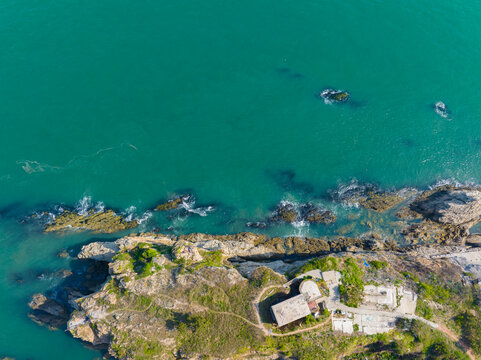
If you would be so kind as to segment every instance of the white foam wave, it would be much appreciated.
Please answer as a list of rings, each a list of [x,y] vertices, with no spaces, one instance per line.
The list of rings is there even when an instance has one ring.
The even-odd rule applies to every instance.
[[[81,199],[80,199],[76,207],[75,206],[75,210],[79,215],[83,216],[87,215],[89,211],[92,206],[92,200],[90,196],[85,196]]]
[[[195,198],[192,196],[185,196],[182,198],[182,202],[179,207],[190,213],[193,213],[199,215],[203,217],[207,216],[209,212],[211,212],[215,210],[215,206],[200,207],[196,208],[195,205]]]
[[[439,101],[435,103],[435,112],[442,117],[446,119],[449,119],[449,112],[446,106],[442,101]]]
[[[41,163],[37,161],[29,160],[20,160],[16,161],[16,163],[21,166],[24,171],[29,174],[43,172],[47,170],[57,170],[61,169],[61,167],[49,165],[50,164]]]
[[[130,222],[135,220],[139,224],[141,224],[145,222],[153,216],[151,215],[153,215],[151,211],[147,211],[139,215],[136,212],[137,208],[135,206],[131,206],[125,210],[122,215],[123,215],[125,220]]]
[[[447,178],[445,179],[441,179],[432,185],[431,184],[428,188],[431,190],[437,188],[437,187],[449,185],[458,187],[467,186],[478,187],[481,185],[480,184],[473,181],[468,181],[462,182],[458,181],[453,178]]]

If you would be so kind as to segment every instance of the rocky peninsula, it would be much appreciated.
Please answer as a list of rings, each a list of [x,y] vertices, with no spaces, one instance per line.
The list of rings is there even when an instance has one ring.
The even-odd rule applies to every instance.
[[[72,335],[88,344],[104,351],[106,356],[121,359],[230,359],[239,358],[262,359],[334,359],[384,358],[423,359],[438,352],[440,358],[473,358],[481,354],[479,334],[481,259],[478,248],[480,236],[469,231],[481,218],[481,189],[473,187],[444,186],[421,192],[383,192],[369,190],[362,194],[354,194],[343,201],[354,201],[376,213],[401,206],[395,211],[399,218],[409,220],[403,232],[406,242],[403,246],[374,234],[361,238],[337,236],[320,238],[298,237],[270,237],[262,234],[242,233],[231,235],[192,234],[175,236],[152,233],[131,234],[114,241],[92,242],[82,247],[77,257],[83,268],[50,294],[35,294],[30,304],[32,318],[53,328],[65,326]],[[276,328],[269,313],[269,306],[296,293],[296,288],[284,286],[288,280],[312,269],[340,271],[348,304],[355,304],[354,299],[362,299],[364,284],[389,284],[410,289],[419,295],[416,315],[436,323],[441,331],[428,328],[415,321],[400,324],[390,333],[380,337],[357,334],[350,336],[340,335],[331,330],[328,319],[336,315],[326,313],[318,319],[307,318],[287,328]],[[304,210],[277,208],[278,221],[290,221],[289,211],[293,210],[292,216],[312,215],[310,206]],[[158,210],[167,211],[176,204],[169,204]],[[333,215],[322,213],[331,220]]]

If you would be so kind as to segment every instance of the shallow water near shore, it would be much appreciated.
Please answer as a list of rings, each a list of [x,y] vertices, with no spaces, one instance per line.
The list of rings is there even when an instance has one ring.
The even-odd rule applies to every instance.
[[[425,1],[406,1],[401,5],[393,1],[222,1],[69,2],[13,0],[0,5],[0,110],[2,154],[0,158],[0,310],[0,355],[24,359],[95,359],[101,353],[87,349],[63,331],[50,331],[26,318],[30,295],[53,287],[59,280],[47,274],[69,267],[70,260],[55,256],[63,248],[75,248],[99,236],[87,233],[66,235],[42,234],[39,225],[19,222],[35,211],[50,210],[59,204],[75,206],[85,197],[144,220],[138,230],[153,230],[176,234],[193,232],[230,233],[249,230],[244,223],[264,220],[279,201],[316,202],[337,212],[340,227],[350,225],[349,214],[366,217],[362,210],[331,203],[329,191],[356,178],[359,183],[374,183],[385,189],[413,186],[423,188],[443,180],[481,183],[481,104],[479,100],[481,3],[438,0],[435,6]],[[194,209],[214,205],[215,211],[183,217],[145,213],[160,201],[185,192],[195,195]],[[273,236],[334,234],[337,227],[280,225],[261,231]],[[350,91],[350,102],[327,105],[317,95],[327,87]],[[449,120],[434,112],[434,103],[444,101],[450,113]],[[347,229],[350,236],[369,229]],[[100,237],[117,238],[119,234]]]

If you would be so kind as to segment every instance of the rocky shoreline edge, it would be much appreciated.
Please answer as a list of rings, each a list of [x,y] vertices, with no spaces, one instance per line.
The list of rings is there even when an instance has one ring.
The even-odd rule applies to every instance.
[[[49,293],[34,295],[30,303],[32,319],[53,328],[65,327],[73,335],[91,346],[107,351],[108,356],[129,359],[132,355],[122,353],[122,348],[130,349],[139,337],[129,337],[128,330],[146,321],[152,323],[152,327],[147,326],[144,330],[165,332],[166,342],[143,344],[164,349],[175,358],[196,358],[176,347],[176,340],[170,336],[168,323],[173,316],[187,316],[184,320],[177,318],[174,332],[178,333],[181,322],[188,322],[188,317],[199,312],[205,307],[202,292],[218,288],[228,293],[232,287],[256,283],[261,277],[263,285],[280,282],[313,258],[335,254],[390,259],[394,262],[407,258],[426,266],[440,266],[433,258],[472,251],[481,245],[480,235],[470,233],[470,228],[481,220],[481,189],[473,187],[442,186],[416,195],[399,213],[415,220],[406,230],[405,237],[412,239],[406,247],[373,234],[364,238],[335,237],[327,238],[291,237],[281,238],[252,233],[242,233],[231,235],[214,235],[197,233],[177,236],[152,233],[132,234],[111,242],[94,242],[83,246],[77,257],[79,266],[59,287]],[[362,200],[378,210],[382,204],[397,203],[397,195],[389,194],[385,197],[378,193],[372,193]],[[194,291],[197,301],[185,303],[183,291]],[[468,270],[457,264],[459,276]],[[206,287],[201,291],[196,287],[196,283],[204,283]],[[427,238],[435,239],[429,243],[423,243]],[[249,320],[251,309],[244,316]],[[481,266],[474,278],[481,274]],[[247,301],[253,295],[246,293]],[[152,308],[156,314],[149,314]]]

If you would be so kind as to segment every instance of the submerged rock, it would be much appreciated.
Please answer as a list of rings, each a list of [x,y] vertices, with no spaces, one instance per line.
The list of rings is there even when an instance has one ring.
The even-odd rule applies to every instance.
[[[70,230],[88,230],[100,233],[112,233],[136,227],[138,224],[137,220],[127,221],[122,216],[117,214],[112,210],[96,212],[92,210],[85,214],[80,214],[73,211],[65,210],[50,223],[45,226],[44,231],[47,232],[56,232]]]
[[[324,99],[325,102],[331,103],[333,102],[340,103],[348,101],[350,97],[350,95],[347,91],[339,90],[328,88],[329,89],[325,89],[320,93],[320,97]]]
[[[256,228],[263,229],[267,227],[267,224],[264,222],[248,222],[247,221],[246,226],[252,228]]]

